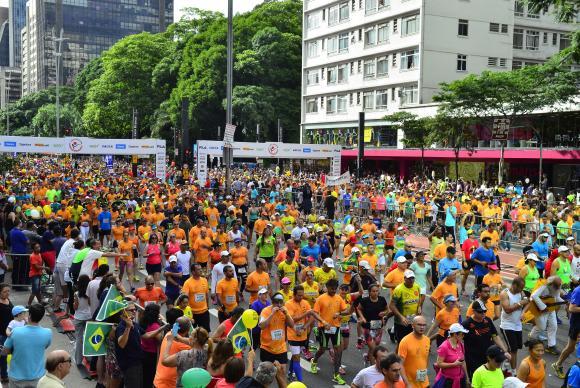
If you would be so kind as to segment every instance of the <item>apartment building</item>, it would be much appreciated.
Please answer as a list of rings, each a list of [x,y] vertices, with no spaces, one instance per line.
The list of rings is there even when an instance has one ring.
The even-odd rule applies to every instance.
[[[570,44],[568,34],[576,27],[568,24],[556,23],[550,9],[545,9],[538,14],[531,13],[522,1],[504,0],[304,0],[302,107],[301,139],[306,143],[340,144],[347,148],[355,146],[359,112],[364,111],[366,118],[365,144],[369,147],[402,147],[402,134],[390,129],[383,117],[402,109],[419,109],[432,101],[441,82],[448,82],[487,70],[502,71],[542,62]]]

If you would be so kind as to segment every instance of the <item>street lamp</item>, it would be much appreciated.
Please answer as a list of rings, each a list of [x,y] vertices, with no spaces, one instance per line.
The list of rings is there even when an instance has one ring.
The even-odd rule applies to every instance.
[[[62,42],[68,39],[63,37],[63,30],[61,27],[59,38],[54,37],[52,38],[55,43],[55,47],[56,53],[55,52],[56,62],[56,137],[60,137],[60,97],[59,93],[61,65],[62,49]]]
[[[228,19],[227,24],[228,28],[227,33],[227,77],[226,100],[226,124],[232,124],[232,100],[233,78],[233,0],[228,0]],[[231,183],[231,168],[230,166],[233,161],[233,154],[232,149],[224,144],[224,156],[226,167],[226,193],[230,193]]]
[[[5,90],[6,98],[5,102],[6,116],[6,127],[7,135],[10,135],[10,129],[9,124],[10,126],[9,117],[9,109],[10,89],[11,76],[6,77],[6,74],[4,78],[5,82]]]

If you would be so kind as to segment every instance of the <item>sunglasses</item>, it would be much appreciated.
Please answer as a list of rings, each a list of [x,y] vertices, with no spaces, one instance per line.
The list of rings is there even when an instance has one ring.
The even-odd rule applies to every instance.
[[[72,364],[72,359],[70,358],[66,360],[64,360],[60,363],[68,363]]]
[[[156,283],[144,283],[147,285],[153,285]]]

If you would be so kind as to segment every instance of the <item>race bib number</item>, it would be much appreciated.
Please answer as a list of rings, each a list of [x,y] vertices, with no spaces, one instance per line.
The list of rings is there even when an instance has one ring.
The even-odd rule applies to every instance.
[[[234,304],[236,301],[235,295],[230,295],[226,296],[226,304]]]
[[[206,295],[202,293],[199,293],[194,295],[194,301],[197,302],[204,302],[205,300]]]
[[[378,333],[378,331],[376,330],[370,330],[370,332],[369,333],[371,338],[376,338]]]
[[[345,322],[341,323],[341,327],[340,325],[341,330],[345,330],[349,329],[349,324],[348,322]]]
[[[416,373],[416,379],[414,379],[418,382],[425,382],[427,379],[427,370],[425,369],[418,369]]]
[[[244,274],[247,273],[246,268],[244,267],[242,267],[238,269],[238,273],[240,274]]]
[[[331,327],[329,329],[324,331],[327,335],[328,334],[334,335],[336,333],[337,329],[336,327],[333,326]]]
[[[276,341],[284,339],[283,338],[283,330],[279,329],[280,330],[272,330],[271,332],[271,336],[272,340]]]
[[[298,332],[302,330],[303,330],[304,324],[296,324],[294,328],[296,332]]]
[[[362,297],[365,298],[369,297],[369,291],[367,290],[363,290]]]
[[[381,329],[382,327],[382,321],[380,320],[371,320],[369,324],[370,325],[370,329],[374,330]]]

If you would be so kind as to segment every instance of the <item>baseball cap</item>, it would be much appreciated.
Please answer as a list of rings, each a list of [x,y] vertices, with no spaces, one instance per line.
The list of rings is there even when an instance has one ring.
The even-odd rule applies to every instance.
[[[404,277],[407,278],[414,278],[415,276],[414,272],[411,270],[405,270],[404,273]]]
[[[503,388],[523,388],[528,387],[529,384],[521,381],[519,378],[515,377],[507,377],[504,381],[502,387]]]
[[[356,236],[351,236],[349,240],[350,243],[356,243],[357,241],[357,240]]]
[[[359,266],[365,269],[370,270],[371,268],[371,267],[367,260],[363,260],[359,262]]]
[[[370,235],[369,234],[365,234],[361,237],[364,239],[366,239],[370,237]]]
[[[23,306],[21,305],[17,305],[12,308],[12,314],[14,317],[24,312],[30,311]]]
[[[358,247],[354,247],[351,249],[351,253],[355,253],[356,252],[360,253],[360,249]]]
[[[405,222],[404,221],[404,219],[400,217],[395,220],[399,223]]]
[[[481,301],[477,300],[472,303],[472,310],[477,312],[484,313],[488,310],[487,309],[483,303]]]
[[[396,229],[399,231],[405,230],[404,229],[404,227],[400,226]]]
[[[538,257],[535,253],[530,253],[526,256],[526,260],[540,261]]]
[[[323,216],[321,216],[317,219],[320,220],[325,220],[325,217]]]
[[[280,301],[284,301],[284,296],[280,293],[279,292],[275,293],[272,297],[272,300]]]
[[[175,255],[171,255],[169,258],[169,262],[171,263],[172,262],[176,262],[178,261],[176,256]]]
[[[240,238],[235,238],[234,241],[234,243],[237,243],[242,241],[242,239]]]
[[[258,294],[264,294],[268,292],[268,289],[265,287],[263,287],[258,290]]]
[[[457,299],[454,295],[450,294],[449,294],[444,297],[444,303],[452,302],[456,302],[457,300]]]
[[[449,329],[449,334],[460,333],[467,333],[470,331],[466,329],[459,323],[455,323],[451,325]]]
[[[323,262],[324,265],[331,268],[334,268],[334,261],[330,258],[326,258]]]
[[[397,259],[397,263],[406,263],[407,259],[403,256],[399,256]]]
[[[226,250],[225,250],[221,252],[220,255],[221,257],[228,256],[231,254]]]
[[[496,264],[490,264],[492,265],[488,265],[488,269],[493,270],[494,270],[494,271],[499,269]]]
[[[474,231],[471,229],[470,228],[467,232],[468,235],[473,234],[474,234]]]
[[[550,237],[549,233],[543,232],[545,233],[541,233],[540,236],[548,238]]]
[[[503,350],[498,346],[496,345],[491,345],[487,350],[486,355],[491,358],[493,358],[496,362],[500,363],[504,361],[505,361],[506,357]]]
[[[291,282],[291,280],[287,277],[285,277],[281,279],[281,283],[284,284],[290,284]]]
[[[574,241],[574,237],[572,236],[570,236],[566,238],[566,241]]]
[[[560,246],[558,249],[558,253],[565,252],[569,251],[569,248],[566,246]]]
[[[313,256],[309,256],[307,259],[308,262],[314,262],[315,260]]]

